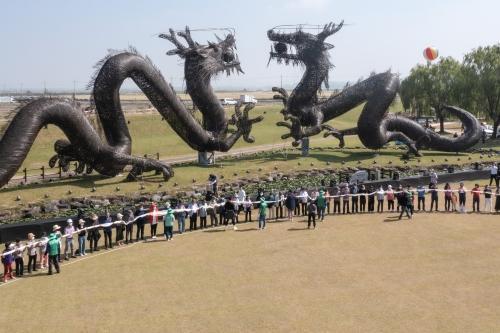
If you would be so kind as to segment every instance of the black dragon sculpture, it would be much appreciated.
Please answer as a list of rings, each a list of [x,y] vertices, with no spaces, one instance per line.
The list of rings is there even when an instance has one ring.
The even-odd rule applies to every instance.
[[[56,155],[49,160],[51,168],[57,164],[67,170],[70,162],[78,162],[77,172],[91,173],[93,169],[106,176],[116,176],[128,166],[133,166],[127,178],[132,179],[144,172],[151,171],[160,172],[167,181],[173,174],[171,167],[160,161],[153,159],[131,156],[132,141],[124,114],[121,108],[119,90],[124,80],[128,78],[132,79],[179,136],[193,149],[201,152],[210,151],[228,151],[240,137],[251,143],[255,139],[250,135],[252,124],[262,121],[262,117],[249,119],[249,113],[254,104],[236,105],[235,114],[228,119],[222,105],[215,95],[211,86],[211,78],[220,73],[242,72],[235,50],[235,39],[233,34],[228,34],[223,40],[218,38],[217,42],[201,45],[193,41],[189,28],[183,31],[177,32],[170,29],[169,33],[158,35],[174,44],[175,49],[168,51],[166,55],[177,55],[185,61],[185,76],[187,91],[202,115],[202,121],[197,120],[176,95],[172,86],[168,84],[158,69],[152,63],[148,57],[143,57],[134,49],[112,52],[98,64],[95,77],[92,81],[92,97],[105,137],[101,137],[84,113],[73,101],[64,99],[40,98],[20,108],[8,125],[0,141],[0,187],[6,184],[14,175],[26,157],[40,130],[48,124],[54,124],[64,132],[69,140],[56,140],[55,145]],[[186,41],[187,46],[180,42],[177,37],[182,37]],[[232,124],[236,128],[228,128]]]
[[[344,135],[358,134],[361,141],[368,149],[379,149],[391,141],[400,141],[408,147],[408,154],[420,155],[419,149],[424,147],[437,150],[454,152],[466,150],[474,145],[480,140],[481,133],[479,121],[469,112],[453,106],[445,106],[446,110],[460,119],[465,129],[463,135],[456,138],[443,137],[405,117],[388,114],[388,109],[399,89],[399,77],[391,72],[376,74],[365,80],[351,86],[323,101],[319,101],[318,94],[323,83],[328,89],[328,73],[332,66],[328,52],[334,46],[324,41],[330,36],[339,31],[343,25],[343,21],[339,24],[329,23],[317,34],[307,33],[300,25],[292,33],[279,31],[279,26],[267,31],[268,39],[273,42],[269,60],[274,59],[281,63],[305,66],[305,72],[301,80],[289,96],[285,89],[274,87],[273,91],[279,93],[273,97],[282,100],[284,105],[283,113],[285,121],[280,121],[276,125],[287,127],[291,131],[282,136],[283,140],[290,137],[296,140],[292,143],[297,146],[301,139],[318,134],[324,130],[324,136],[332,135],[339,139],[340,148],[344,146]],[[356,127],[340,131],[325,123],[351,110],[362,103],[365,103]]]

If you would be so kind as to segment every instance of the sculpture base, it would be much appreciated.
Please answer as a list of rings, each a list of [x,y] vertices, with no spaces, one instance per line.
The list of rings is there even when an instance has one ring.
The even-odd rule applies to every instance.
[[[198,164],[202,166],[207,166],[216,164],[215,163],[215,156],[214,152],[198,152]]]
[[[309,138],[303,138],[301,141],[301,146],[302,156],[304,157],[309,156]]]

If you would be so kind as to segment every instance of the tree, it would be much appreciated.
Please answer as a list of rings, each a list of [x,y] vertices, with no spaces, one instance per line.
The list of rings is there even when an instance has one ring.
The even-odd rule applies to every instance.
[[[415,66],[411,71],[409,76],[402,82],[401,91],[401,98],[405,107],[408,106],[416,111],[417,116],[422,115],[422,109],[433,109],[440,123],[440,132],[444,133],[444,121],[443,106],[447,104],[453,104],[457,102],[459,95],[458,91],[460,83],[461,64],[451,57],[441,58],[441,60],[435,64],[419,65]]]
[[[470,84],[470,90],[471,98],[475,103],[477,108],[483,109],[488,118],[493,122],[493,133],[492,138],[496,138],[497,130],[500,124],[500,108],[499,104],[500,100],[500,44],[496,44],[492,46],[480,47],[465,55],[463,63],[465,77]]]

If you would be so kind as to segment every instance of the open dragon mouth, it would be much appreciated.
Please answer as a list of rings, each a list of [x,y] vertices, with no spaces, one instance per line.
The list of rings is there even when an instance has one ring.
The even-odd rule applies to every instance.
[[[228,76],[235,73],[237,74],[241,73],[244,74],[244,72],[241,67],[241,65],[237,56],[232,60],[228,59],[224,56],[224,67],[221,71],[225,71]]]
[[[281,64],[283,62],[287,65],[291,63],[293,65],[298,65],[303,61],[298,54],[296,48],[294,44],[289,44],[282,42],[275,42],[271,47],[268,65],[272,59],[276,59],[277,63]]]

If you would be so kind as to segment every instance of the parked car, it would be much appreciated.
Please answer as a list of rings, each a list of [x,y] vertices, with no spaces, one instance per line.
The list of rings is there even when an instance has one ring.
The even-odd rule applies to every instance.
[[[224,98],[220,100],[222,105],[236,105],[237,103],[237,101],[231,98]]]
[[[482,125],[482,129],[485,133],[487,138],[488,137],[491,137],[493,133],[493,127],[492,125],[484,124]],[[496,137],[500,137],[500,127],[497,128],[497,133]]]

